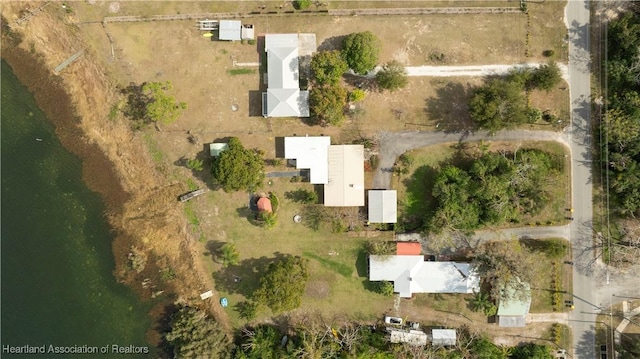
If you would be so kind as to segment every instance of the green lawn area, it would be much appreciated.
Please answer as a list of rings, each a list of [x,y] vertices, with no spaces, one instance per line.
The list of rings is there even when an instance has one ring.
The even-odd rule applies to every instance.
[[[398,191],[398,206],[399,216],[405,223],[405,230],[417,230],[421,228],[426,217],[432,208],[432,202],[431,191],[435,177],[442,164],[448,161],[456,161],[458,144],[443,144],[414,150],[407,153],[415,159],[407,175],[395,176],[392,181],[392,187]],[[565,218],[567,214],[566,209],[570,207],[569,197],[570,189],[570,169],[568,157],[564,157],[569,151],[563,146],[554,142],[523,142],[519,143],[493,142],[488,141],[484,143],[464,144],[464,151],[470,154],[479,153],[480,147],[484,146],[490,151],[512,151],[516,148],[521,149],[540,149],[557,156],[558,160],[563,164],[563,174],[548,179],[545,188],[550,199],[549,204],[535,216],[524,215],[520,224],[513,224],[514,227],[520,227],[524,225],[558,225],[568,223]],[[503,227],[507,227],[511,224],[506,223]]]
[[[559,258],[550,258],[543,253],[536,251],[537,245],[543,240],[528,240],[523,243],[530,249],[532,249],[537,257],[536,263],[540,263],[539,267],[540,271],[537,282],[531,283],[532,293],[532,300],[530,312],[535,313],[544,313],[568,311],[570,309],[564,305],[564,300],[571,300],[572,286],[572,269],[570,265],[563,263],[571,260],[571,251],[568,249],[564,256]],[[550,238],[546,240],[552,240],[567,241],[559,238]],[[568,293],[560,293],[565,290]]]
[[[327,226],[315,231],[306,226],[304,217],[301,223],[295,223],[292,218],[296,214],[302,214],[303,205],[293,202],[285,196],[286,192],[301,188],[314,189],[309,183],[291,183],[288,178],[274,178],[265,180],[264,192],[271,191],[277,195],[280,201],[277,213],[278,222],[272,230],[260,227],[249,221],[252,216],[247,206],[248,200],[247,192],[229,194],[219,191],[209,191],[207,205],[216,208],[215,222],[221,225],[223,233],[209,234],[209,240],[203,243],[203,259],[211,272],[220,295],[228,298],[230,306],[227,311],[235,326],[242,326],[247,322],[239,317],[234,305],[249,298],[260,285],[259,281],[266,268],[276,257],[286,254],[298,255],[308,259],[310,276],[301,306],[296,312],[320,312],[324,314],[339,315],[363,320],[378,319],[393,306],[393,298],[384,296],[373,291],[373,286],[367,279],[367,260],[364,248],[366,240],[392,240],[392,232],[360,232],[332,233]],[[225,242],[234,243],[240,256],[240,264],[223,269],[214,256]],[[267,309],[262,309],[255,320],[264,320],[274,315]],[[374,235],[376,238],[362,238],[366,235]],[[357,297],[357,306],[353,305]]]

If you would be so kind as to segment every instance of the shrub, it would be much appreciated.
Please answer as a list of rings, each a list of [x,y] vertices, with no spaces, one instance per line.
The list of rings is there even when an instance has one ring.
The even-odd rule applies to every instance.
[[[393,283],[386,281],[381,281],[378,288],[379,292],[385,296],[389,296],[387,297],[393,296],[394,292],[394,287]]]
[[[394,60],[384,65],[383,69],[376,74],[376,81],[379,87],[393,92],[398,89],[404,88],[408,83],[407,73],[404,67],[398,62]]]
[[[531,107],[530,107],[526,110],[528,119],[527,122],[532,124],[535,123],[541,119],[542,119],[542,111],[539,109]]]
[[[195,159],[191,159],[187,160],[186,166],[187,168],[198,172],[203,170],[204,161],[194,158]]]
[[[369,241],[366,245],[367,252],[371,255],[391,255],[395,254],[396,247],[394,242],[382,241]]]
[[[276,212],[278,208],[279,204],[279,202],[278,198],[273,192],[269,192],[269,199],[271,202],[273,212]]]
[[[377,155],[372,155],[369,159],[370,164],[373,170],[377,169],[377,168],[379,164],[379,159]]]
[[[256,44],[256,40],[254,39],[250,39],[246,42],[250,45],[254,45]]]
[[[353,89],[355,90],[349,92],[348,95],[348,101],[351,102],[356,102],[360,101],[365,98],[365,93],[363,90],[359,89]]]
[[[545,49],[542,53],[543,56],[546,57],[550,57],[554,56],[555,52],[554,50],[550,49],[546,50]]]
[[[130,268],[138,273],[142,272],[145,269],[147,261],[147,257],[145,253],[132,246],[128,255],[128,263]]]
[[[298,10],[302,10],[308,8],[311,4],[311,0],[294,0],[293,2],[292,0],[293,7]]]
[[[242,301],[236,304],[236,309],[238,312],[241,318],[248,320],[254,320],[257,314],[258,307],[257,303],[256,303],[252,301]]]

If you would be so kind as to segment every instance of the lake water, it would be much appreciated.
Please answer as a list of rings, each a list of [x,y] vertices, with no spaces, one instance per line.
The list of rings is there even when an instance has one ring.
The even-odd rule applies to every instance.
[[[147,313],[150,308],[140,302],[128,288],[116,282],[113,275],[114,263],[111,247],[113,235],[102,215],[104,207],[98,195],[88,189],[81,180],[81,161],[63,148],[55,136],[53,128],[36,105],[32,96],[13,74],[10,67],[2,60],[1,77],[1,248],[1,358],[71,358],[86,357],[147,358],[149,354],[116,354],[114,350],[142,352],[146,346],[145,333],[150,323]],[[45,355],[15,355],[8,352],[25,349],[25,345],[31,346],[30,350],[45,350]],[[72,354],[67,352],[78,351],[92,352],[96,348],[97,354]],[[68,353],[55,355],[49,350],[63,351]]]

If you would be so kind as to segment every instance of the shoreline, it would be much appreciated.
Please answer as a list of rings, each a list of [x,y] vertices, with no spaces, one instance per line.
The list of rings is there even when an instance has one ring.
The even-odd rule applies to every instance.
[[[82,178],[88,188],[100,195],[105,207],[105,217],[114,234],[111,245],[115,266],[113,273],[115,281],[126,284],[142,302],[154,301],[148,313],[151,324],[146,333],[150,344],[157,346],[162,342],[162,331],[166,329],[166,315],[175,302],[192,303],[204,288],[212,287],[212,281],[207,279],[208,273],[198,260],[182,209],[175,200],[174,192],[181,192],[186,185],[170,181],[157,171],[140,133],[133,133],[126,120],[107,120],[111,105],[119,100],[116,86],[101,62],[87,46],[78,28],[61,20],[55,10],[47,9],[21,26],[12,24],[25,4],[14,3],[3,6],[2,56],[19,80],[32,93],[37,104],[55,128],[55,134],[63,146],[82,161]],[[62,56],[76,48],[87,48],[84,56],[59,74],[55,74],[52,69]],[[133,247],[141,248],[148,257],[146,268],[140,274],[128,268],[128,255]],[[208,310],[228,331],[230,327],[226,315],[211,302],[198,304]],[[175,271],[175,280],[163,280],[161,272],[168,268]],[[155,300],[153,293],[165,291],[161,298]],[[49,39],[42,35],[41,29],[50,30]],[[152,286],[141,284],[151,278]]]

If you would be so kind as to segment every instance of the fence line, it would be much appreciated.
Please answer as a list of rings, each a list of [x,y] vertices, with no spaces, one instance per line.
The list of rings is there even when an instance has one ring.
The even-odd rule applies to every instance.
[[[309,11],[271,11],[240,13],[212,13],[190,14],[159,15],[143,16],[119,16],[105,17],[102,22],[147,22],[158,21],[191,20],[221,19],[275,16],[286,16],[290,15],[303,16],[319,16],[323,15],[336,16],[356,16],[379,15],[418,15],[441,14],[506,14],[521,13],[520,9],[516,7],[454,7],[452,8],[392,8],[370,9],[341,9]]]

